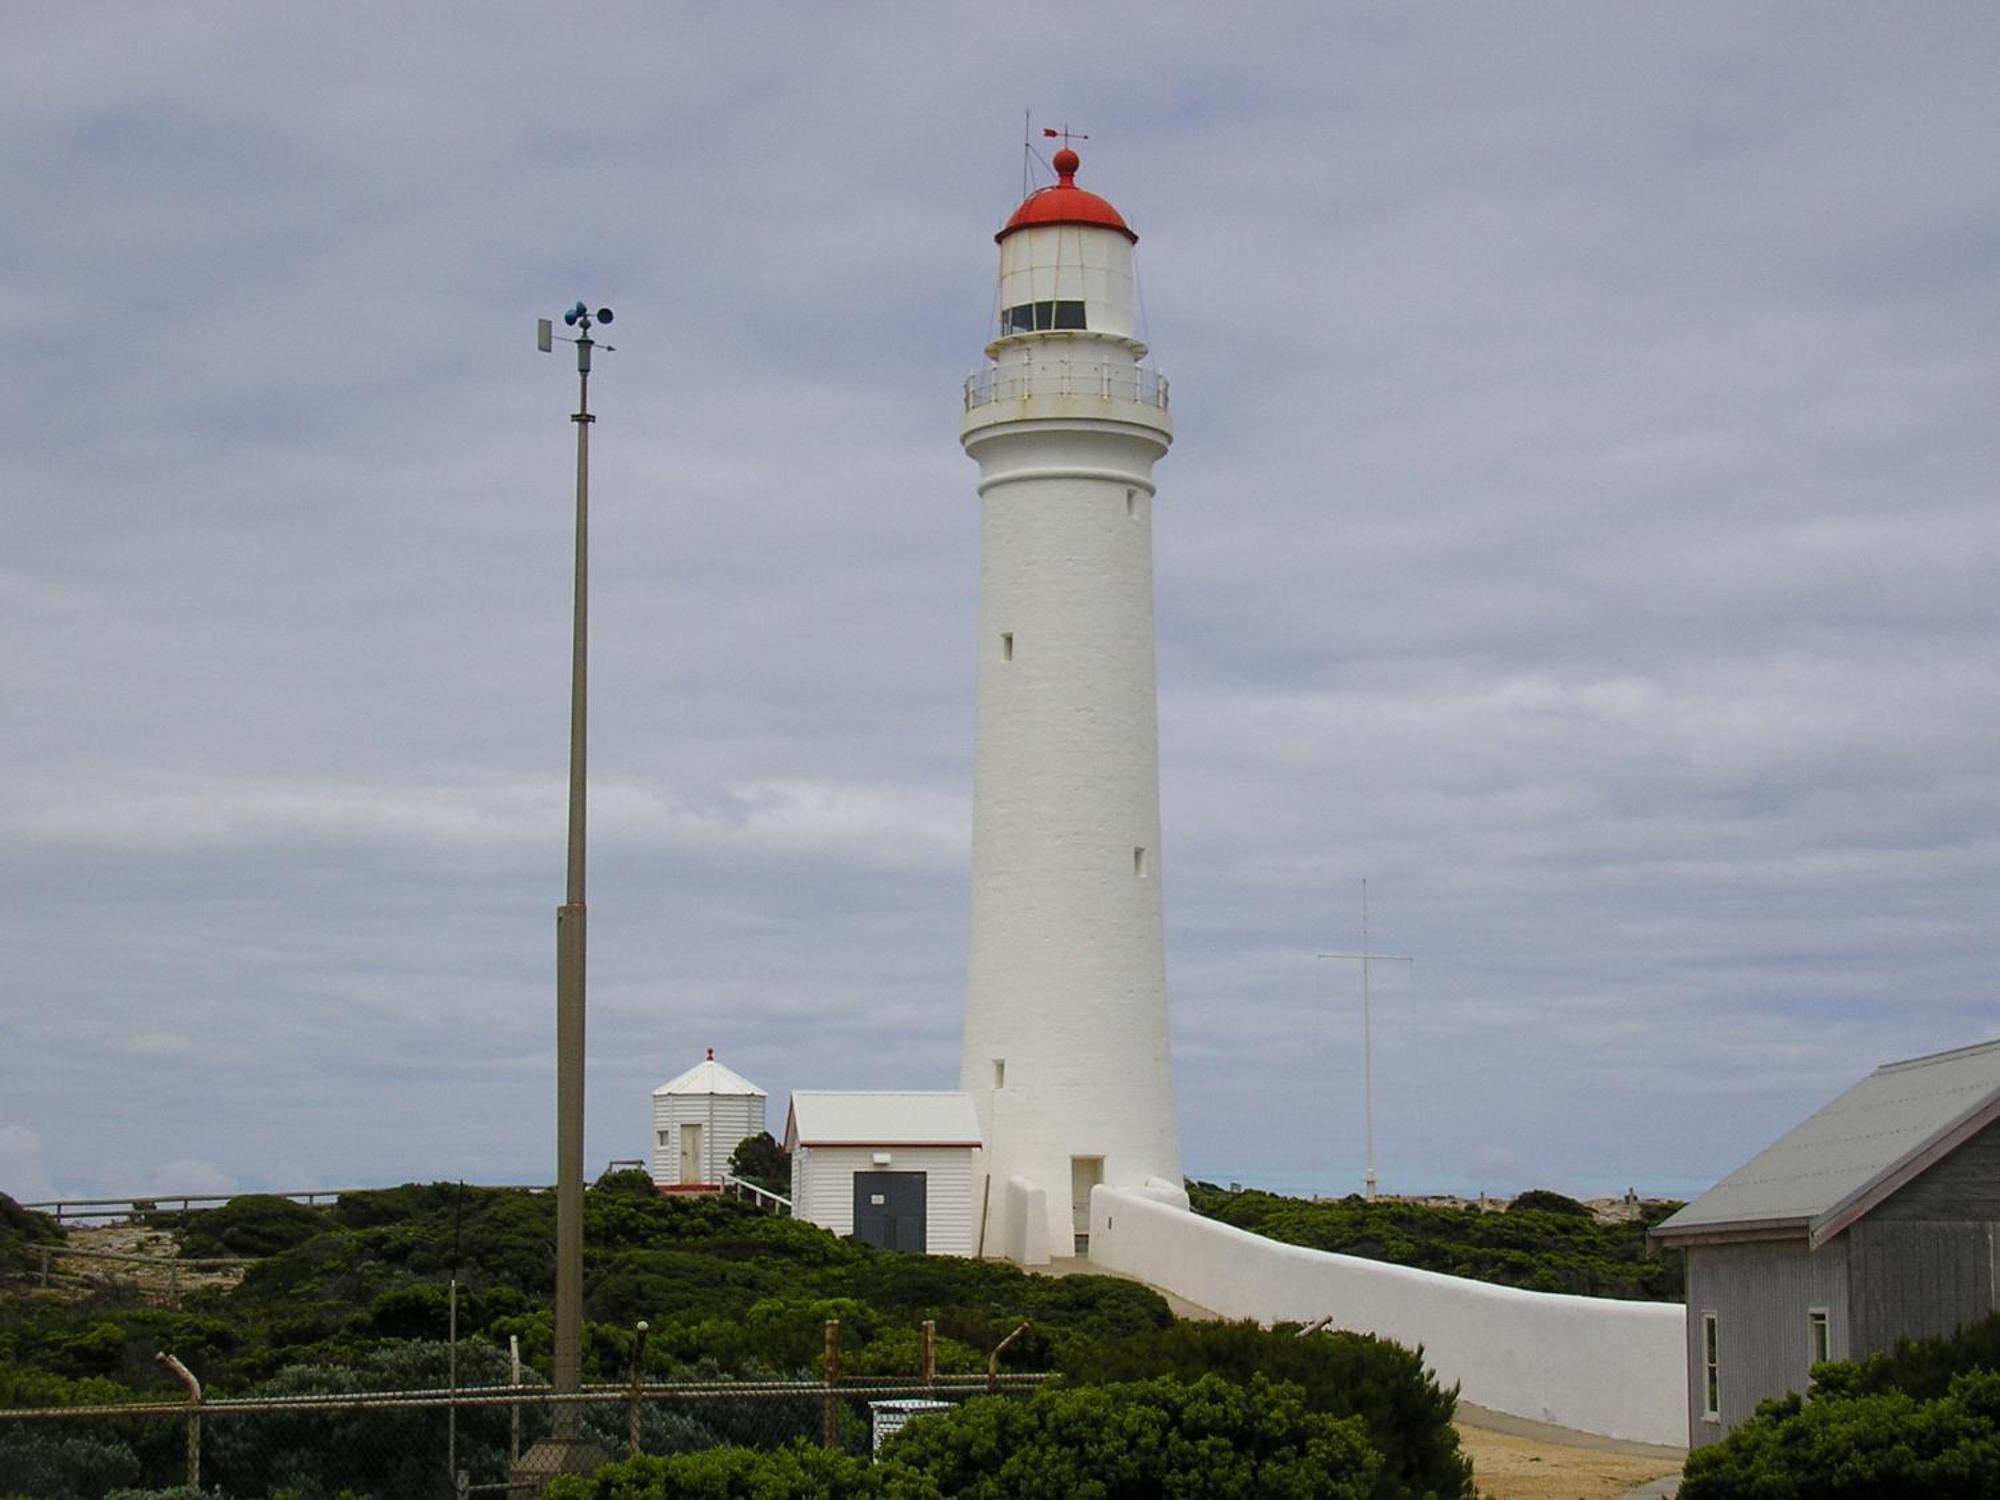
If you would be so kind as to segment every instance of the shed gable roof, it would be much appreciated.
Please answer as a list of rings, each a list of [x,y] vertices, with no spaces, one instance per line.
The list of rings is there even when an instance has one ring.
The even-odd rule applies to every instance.
[[[793,1092],[784,1141],[788,1150],[803,1146],[979,1146],[984,1143],[970,1095],[956,1092],[836,1091]]]
[[[1741,1231],[1801,1232],[1817,1249],[2000,1116],[2000,1040],[1883,1065],[1659,1225],[1654,1232],[1665,1241]]]

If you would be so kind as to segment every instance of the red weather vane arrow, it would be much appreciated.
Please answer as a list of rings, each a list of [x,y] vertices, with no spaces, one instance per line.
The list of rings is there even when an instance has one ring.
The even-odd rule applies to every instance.
[[[1068,126],[1059,129],[1044,127],[1042,132],[1045,138],[1055,139],[1060,138],[1066,146],[1073,140],[1088,140],[1090,136],[1080,133],[1072,133]]]

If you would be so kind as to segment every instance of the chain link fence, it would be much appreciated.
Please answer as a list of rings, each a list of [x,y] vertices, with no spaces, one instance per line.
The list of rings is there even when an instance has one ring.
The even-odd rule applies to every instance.
[[[460,1495],[531,1494],[538,1482],[522,1477],[524,1457],[532,1467],[535,1445],[556,1430],[559,1405],[573,1409],[577,1434],[614,1459],[637,1453],[664,1456],[723,1446],[779,1447],[801,1439],[858,1454],[870,1452],[878,1419],[890,1426],[932,1402],[955,1404],[975,1394],[1029,1392],[1047,1378],[1034,1373],[897,1380],[723,1381],[590,1386],[575,1397],[555,1397],[547,1388],[522,1386],[141,1403],[118,1406],[0,1410],[0,1496],[8,1500],[106,1500],[127,1491],[230,1500],[444,1500]]]

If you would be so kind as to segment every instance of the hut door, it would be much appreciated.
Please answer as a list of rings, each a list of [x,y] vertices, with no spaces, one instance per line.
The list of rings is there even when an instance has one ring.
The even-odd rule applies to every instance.
[[[683,1185],[701,1183],[704,1179],[702,1172],[702,1126],[698,1124],[681,1124],[680,1129],[680,1166],[678,1182]]]
[[[878,1248],[922,1253],[926,1250],[927,1176],[924,1172],[856,1172],[853,1178],[854,1234],[862,1242]]]

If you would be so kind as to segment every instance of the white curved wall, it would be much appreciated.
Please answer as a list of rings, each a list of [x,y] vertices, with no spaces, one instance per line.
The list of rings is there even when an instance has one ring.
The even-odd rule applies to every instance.
[[[1304,1322],[1327,1316],[1340,1328],[1382,1336],[1416,1349],[1444,1385],[1457,1384],[1465,1401],[1520,1417],[1625,1440],[1679,1447],[1687,1442],[1688,1418],[1684,1365],[1685,1313],[1683,1306],[1529,1292],[1280,1243],[1167,1206],[1139,1192],[1104,1186],[1092,1194],[1090,1259],[1105,1268],[1131,1275],[1230,1318]]]

